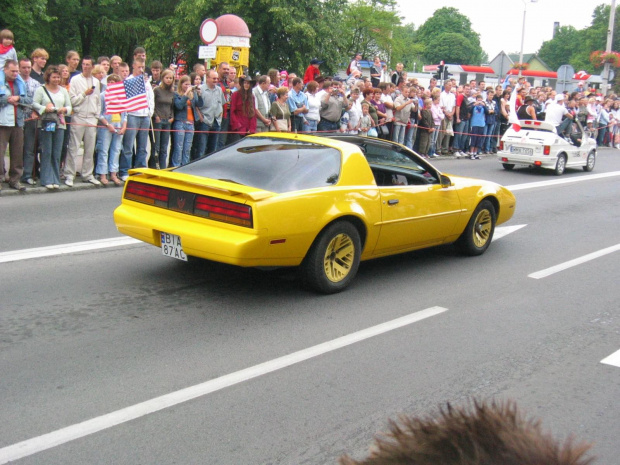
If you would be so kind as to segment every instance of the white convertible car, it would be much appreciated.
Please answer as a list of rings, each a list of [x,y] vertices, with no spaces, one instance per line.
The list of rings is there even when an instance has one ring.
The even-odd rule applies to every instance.
[[[584,130],[579,121],[573,121],[567,131],[567,137],[560,137],[552,124],[542,121],[520,120],[521,130],[515,131],[511,126],[502,137],[498,153],[498,159],[506,170],[511,170],[517,164],[539,167],[554,170],[556,175],[562,175],[566,168],[577,167],[582,167],[584,171],[592,171],[595,165],[596,155],[596,143],[588,130]]]

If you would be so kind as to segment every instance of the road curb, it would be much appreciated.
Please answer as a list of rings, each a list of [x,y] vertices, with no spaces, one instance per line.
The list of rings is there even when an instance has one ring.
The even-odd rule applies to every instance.
[[[64,184],[64,183],[60,185],[59,189],[49,190],[43,186],[38,185],[33,186],[23,183],[21,184],[26,187],[26,191],[19,191],[10,187],[7,183],[1,183],[2,189],[0,192],[0,197],[17,196],[23,196],[37,194],[54,194],[62,192],[96,189],[110,189],[121,188],[122,186],[117,186],[114,184],[106,186],[101,185],[97,186],[87,182],[75,181],[74,179],[74,186],[70,187]]]

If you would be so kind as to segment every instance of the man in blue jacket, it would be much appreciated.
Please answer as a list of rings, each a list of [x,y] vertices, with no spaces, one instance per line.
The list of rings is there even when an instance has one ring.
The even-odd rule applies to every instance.
[[[27,97],[26,84],[19,75],[19,68],[16,60],[6,60],[3,70],[0,71],[0,179],[4,179],[5,175],[4,157],[8,146],[10,146],[9,186],[23,192],[26,188],[20,184],[20,179],[23,173],[23,152],[24,138],[23,127],[27,108],[31,111],[32,98]]]

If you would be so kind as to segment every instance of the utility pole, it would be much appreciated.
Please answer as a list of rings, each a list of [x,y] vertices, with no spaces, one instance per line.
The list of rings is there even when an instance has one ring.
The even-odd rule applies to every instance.
[[[523,17],[522,28],[521,49],[520,47],[519,64],[518,76],[519,80],[522,76],[523,54],[525,31],[526,17],[527,3],[535,3],[539,0],[522,0],[524,6]],[[614,1],[616,0],[611,0]]]
[[[607,34],[607,38],[606,53],[611,52],[612,48],[614,26],[615,20],[616,0],[611,0],[611,6],[609,22]],[[606,62],[604,66],[603,75],[602,92],[604,96],[607,95],[608,90],[609,86],[609,80],[611,65],[609,62]]]

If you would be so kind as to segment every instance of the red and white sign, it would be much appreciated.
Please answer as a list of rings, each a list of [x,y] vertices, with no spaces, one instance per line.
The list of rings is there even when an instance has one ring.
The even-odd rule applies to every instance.
[[[203,21],[200,27],[200,37],[203,42],[207,45],[211,44],[217,39],[218,35],[218,26],[215,20],[211,19],[207,19]]]
[[[573,79],[576,80],[588,80],[591,76],[591,74],[588,74],[586,71],[582,70],[574,74]]]

